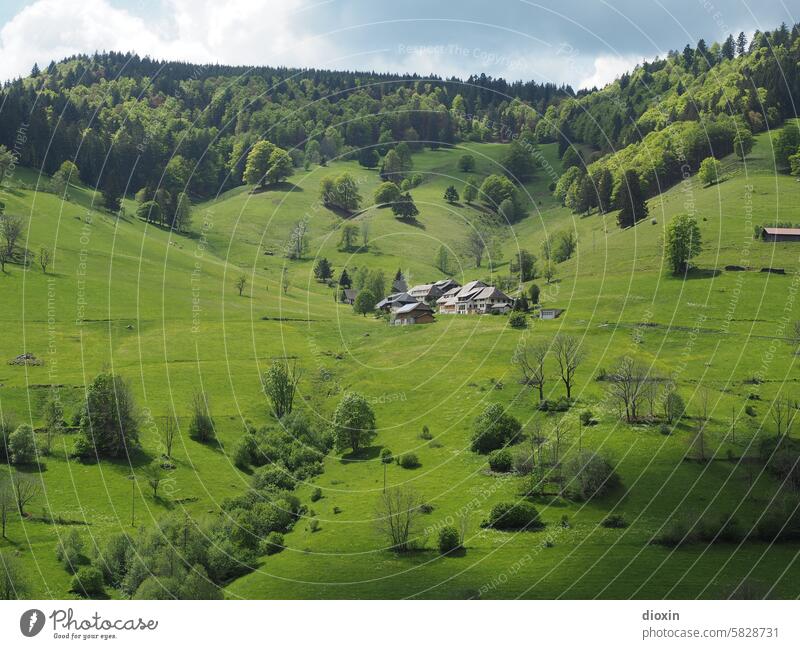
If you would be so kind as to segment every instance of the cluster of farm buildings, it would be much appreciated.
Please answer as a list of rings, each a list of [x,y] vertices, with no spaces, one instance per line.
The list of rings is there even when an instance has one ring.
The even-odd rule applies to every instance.
[[[397,325],[423,324],[433,322],[435,313],[444,314],[502,314],[510,312],[514,305],[514,300],[497,287],[489,285],[479,280],[469,282],[463,286],[454,280],[448,278],[431,283],[417,285],[407,289],[404,280],[395,281],[392,293],[376,304],[375,309],[390,315],[390,324]],[[345,290],[345,300],[352,303],[357,291]]]

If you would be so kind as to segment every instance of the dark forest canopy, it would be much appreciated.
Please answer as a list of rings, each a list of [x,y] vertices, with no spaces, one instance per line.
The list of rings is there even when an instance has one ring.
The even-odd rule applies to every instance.
[[[702,41],[655,61],[643,63],[604,88],[574,93],[569,86],[507,81],[480,75],[463,80],[369,72],[170,63],[116,52],[70,57],[5,85],[0,100],[0,143],[16,153],[18,163],[54,173],[65,160],[76,160],[82,181],[100,188],[112,199],[141,191],[152,196],[159,189],[200,199],[242,183],[247,154],[259,140],[267,140],[289,153],[295,166],[343,157],[357,158],[363,148],[372,148],[382,157],[395,142],[407,142],[411,148],[447,146],[462,141],[510,141],[520,135],[533,142],[559,142],[563,152],[570,143],[583,143],[596,151],[585,166],[604,154],[641,142],[647,135],[675,129],[675,124],[731,117],[755,133],[796,114],[792,98],[800,95],[798,28],[782,26],[773,32],[756,33],[750,42],[742,35],[709,45]],[[25,146],[14,147],[23,131]]]

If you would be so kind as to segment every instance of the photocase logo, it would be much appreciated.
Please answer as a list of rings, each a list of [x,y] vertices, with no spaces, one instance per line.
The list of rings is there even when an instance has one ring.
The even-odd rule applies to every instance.
[[[24,612],[20,619],[20,629],[23,635],[27,637],[34,637],[41,631],[45,623],[45,615],[41,610],[35,609],[31,609]]]

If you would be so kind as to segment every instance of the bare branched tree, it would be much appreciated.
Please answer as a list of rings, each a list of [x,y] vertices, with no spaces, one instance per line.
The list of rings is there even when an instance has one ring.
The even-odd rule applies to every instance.
[[[562,446],[565,441],[569,431],[569,426],[565,419],[561,417],[555,424],[553,428],[553,459],[554,465],[558,465],[560,458],[560,453]]]
[[[530,385],[538,389],[540,402],[544,399],[543,392],[545,381],[544,363],[548,352],[548,347],[544,342],[536,343],[525,340],[517,348],[512,359],[512,363],[519,367],[522,374],[523,381],[526,385]]]
[[[790,434],[792,425],[797,411],[797,404],[792,402],[789,397],[778,394],[771,405],[770,414],[776,428],[776,435],[779,437]]]
[[[390,549],[399,552],[407,552],[410,548],[410,540],[414,534],[417,520],[420,514],[421,501],[417,495],[411,488],[394,487],[386,490],[381,496],[377,516],[379,528],[390,543]]]
[[[575,372],[583,359],[584,355],[580,348],[580,342],[574,336],[558,334],[555,338],[553,344],[553,349],[560,369],[561,377],[566,389],[567,395],[567,399],[571,399],[571,390],[574,383]]]
[[[176,420],[172,416],[168,415],[164,417],[162,435],[165,451],[164,455],[168,458],[171,458],[174,441],[177,435],[178,428]]]
[[[47,247],[43,246],[40,249],[38,256],[38,261],[43,273],[47,274],[47,269],[51,262],[52,258],[52,253]]]
[[[15,505],[15,498],[8,480],[3,480],[0,484],[0,522],[2,525],[2,538],[6,538],[6,530],[8,517]]]
[[[38,494],[39,486],[37,482],[32,478],[23,474],[15,473],[12,477],[11,481],[14,497],[18,512],[21,516],[25,516],[25,506]]]
[[[480,268],[485,253],[487,248],[487,241],[483,233],[476,229],[471,229],[468,233],[464,243],[464,255],[470,257],[475,260],[476,267]]]
[[[645,395],[645,389],[648,383],[647,370],[641,363],[629,357],[623,357],[619,362],[616,368],[609,376],[609,392],[612,399],[618,404],[620,411],[624,411],[626,421],[630,423],[637,420],[640,405]]]

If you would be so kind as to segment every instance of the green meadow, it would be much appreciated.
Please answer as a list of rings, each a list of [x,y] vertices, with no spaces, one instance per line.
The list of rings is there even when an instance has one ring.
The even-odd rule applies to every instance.
[[[800,243],[764,243],[753,238],[753,226],[777,220],[794,221],[800,186],[792,176],[775,174],[769,135],[760,135],[744,163],[733,156],[723,159],[724,179],[706,188],[693,176],[649,201],[649,218],[621,231],[614,212],[578,216],[561,206],[547,189],[561,172],[556,144],[540,145],[545,165],[526,187],[531,198],[528,216],[506,229],[499,249],[479,268],[459,251],[470,228],[482,217],[480,206],[443,201],[444,188],[496,172],[506,144],[468,144],[413,154],[414,171],[425,180],[411,192],[420,214],[415,225],[371,204],[380,177],[352,161],[300,169],[277,187],[255,192],[244,186],[193,207],[192,231],[184,236],[137,220],[135,202],[126,199],[124,217],[105,212],[90,187],[71,186],[69,202],[40,190],[49,179],[20,168],[4,190],[5,211],[25,218],[24,245],[32,253],[47,245],[56,252],[47,274],[36,265],[9,264],[0,278],[0,407],[4,418],[42,428],[42,408],[52,385],[57,386],[70,422],[95,374],[107,368],[129,380],[140,413],[142,449],[131,461],[84,463],[69,456],[77,433],[68,429],[36,468],[21,468],[42,481],[39,495],[27,506],[28,518],[12,515],[0,549],[16,556],[25,568],[34,598],[68,598],[71,578],[54,556],[59,537],[77,528],[89,546],[122,529],[132,533],[172,512],[199,518],[218,514],[222,500],[246,492],[251,476],[234,465],[231,452],[248,425],[275,424],[260,379],[274,359],[295,358],[302,372],[295,403],[323,430],[345,391],[363,393],[375,411],[379,435],[370,447],[356,457],[328,454],[323,473],[296,489],[308,512],[286,536],[283,552],[260,558],[256,570],[225,585],[227,598],[726,598],[746,582],[774,597],[797,597],[798,545],[751,540],[670,548],[650,543],[671,520],[731,513],[750,531],[768,504],[785,496],[787,488],[755,460],[760,441],[775,434],[769,403],[780,394],[797,394],[793,322],[800,319],[797,301]],[[546,527],[536,532],[504,532],[479,526],[497,502],[518,499],[523,477],[490,473],[485,458],[469,450],[473,421],[489,403],[499,403],[522,422],[526,434],[538,426],[547,435],[560,415],[539,412],[535,390],[522,385],[511,359],[521,340],[550,342],[558,333],[576,336],[586,356],[577,371],[562,458],[589,448],[613,462],[622,484],[604,497],[581,503],[546,495],[534,500]],[[390,280],[400,268],[410,285],[442,278],[433,261],[440,246],[447,246],[459,260],[458,282],[508,276],[510,261],[520,248],[539,256],[546,235],[573,229],[578,253],[558,266],[552,283],[538,277],[542,305],[566,309],[556,321],[528,318],[526,329],[513,329],[506,316],[438,316],[434,324],[391,328],[383,318],[357,315],[312,275],[316,259],[326,257],[335,270],[382,269]],[[672,434],[664,435],[657,425],[627,425],[607,398],[607,384],[596,378],[628,354],[676,383],[688,410]],[[390,553],[376,523],[385,478],[387,485],[411,488],[431,507],[420,518],[417,540],[425,549],[407,554]],[[320,180],[347,170],[354,176],[365,205],[351,220],[369,223],[369,245],[357,253],[337,249],[344,220],[319,202]],[[671,275],[661,250],[669,220],[688,211],[698,218],[703,250],[686,279]],[[173,415],[181,423],[169,475],[156,499],[138,472],[161,451],[162,421]],[[219,445],[199,444],[186,433],[192,395],[199,387],[209,394]],[[467,512],[466,552],[442,558],[436,548],[436,532],[460,512]],[[292,228],[299,219],[308,222],[309,252],[300,261],[287,261],[281,253]],[[413,470],[380,463],[380,449],[417,454],[421,465]],[[704,404],[710,416],[706,434],[708,461],[697,461],[693,440]],[[557,399],[565,393],[553,358],[547,360],[546,398]],[[463,152],[472,152],[478,167],[469,174],[457,170]],[[622,514],[629,526],[612,530],[600,524],[609,514]],[[38,356],[41,366],[7,364],[24,351]],[[597,425],[581,426],[578,414],[589,409]],[[233,284],[242,273],[248,281],[241,297]],[[288,291],[281,286],[284,265],[289,275]],[[785,269],[785,275],[760,271],[765,267]],[[426,425],[433,439],[419,436]]]

